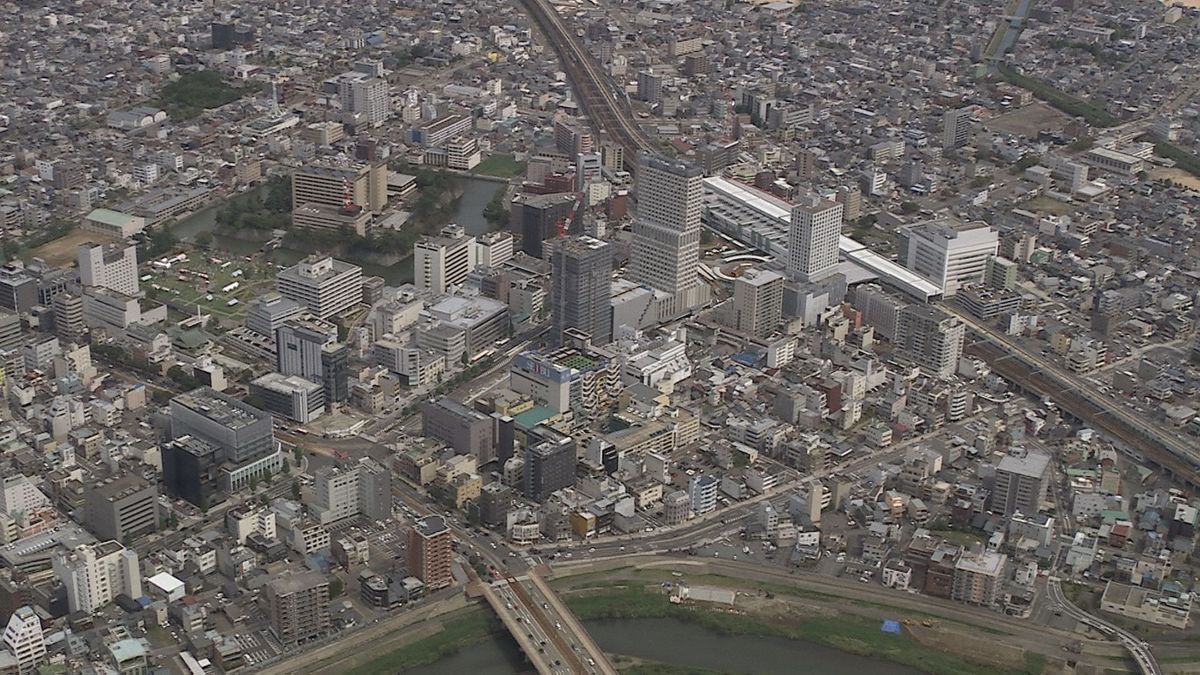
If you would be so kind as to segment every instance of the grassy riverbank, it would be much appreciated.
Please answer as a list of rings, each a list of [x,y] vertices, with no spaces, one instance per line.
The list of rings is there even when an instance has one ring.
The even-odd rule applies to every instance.
[[[920,669],[928,673],[951,675],[1019,675],[1042,672],[1041,663],[1033,658],[1025,669],[1010,669],[971,662],[951,654],[934,651],[915,642],[906,635],[890,635],[881,632],[877,621],[855,616],[811,616],[806,618],[758,617],[751,615],[723,613],[689,605],[673,605],[662,595],[640,589],[611,589],[568,597],[567,601],[573,611],[582,619],[668,618],[688,622],[722,634],[771,636],[817,643],[850,653],[887,660]]]
[[[475,607],[447,616],[440,621],[442,630],[432,635],[416,641],[377,657],[348,671],[346,675],[369,675],[401,672],[408,669],[431,664],[456,653],[463,648],[485,640],[492,634],[503,630],[499,620],[490,612],[481,607]]]

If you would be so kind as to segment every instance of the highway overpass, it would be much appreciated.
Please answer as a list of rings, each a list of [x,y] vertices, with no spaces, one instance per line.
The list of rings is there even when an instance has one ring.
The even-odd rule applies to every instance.
[[[1162,675],[1162,671],[1150,649],[1149,645],[1132,634],[1081,609],[1069,601],[1064,595],[1058,578],[1052,576],[1047,583],[1048,593],[1052,600],[1062,606],[1064,612],[1079,621],[1097,630],[1108,638],[1117,638],[1133,657],[1142,675]]]

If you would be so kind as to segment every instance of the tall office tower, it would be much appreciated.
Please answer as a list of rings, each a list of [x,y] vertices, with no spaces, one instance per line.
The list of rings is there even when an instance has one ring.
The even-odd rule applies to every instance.
[[[0,309],[6,309],[18,314],[28,312],[38,301],[38,287],[37,280],[31,275],[27,271],[19,261],[0,266]]]
[[[213,49],[222,50],[229,50],[233,49],[234,43],[235,23],[228,23],[213,22],[210,24],[211,34],[211,45]]]
[[[12,613],[3,633],[3,643],[17,662],[17,674],[22,675],[29,675],[38,671],[38,666],[45,660],[47,651],[45,645],[43,627],[37,614],[30,606],[21,606]]]
[[[429,590],[436,590],[450,586],[453,582],[451,571],[453,540],[453,534],[442,516],[430,515],[414,523],[408,532],[407,551],[408,574],[421,580]]]
[[[476,268],[497,268],[512,258],[514,247],[514,236],[509,232],[496,232],[483,233],[476,241]]]
[[[348,352],[345,345],[337,342],[337,329],[332,324],[300,318],[284,324],[277,329],[275,338],[277,371],[286,376],[298,376],[323,386],[322,404],[329,410],[335,402],[348,399]]]
[[[943,115],[942,119],[943,135],[942,146],[944,150],[953,150],[968,145],[971,139],[971,111],[969,107],[947,110]]]
[[[662,76],[654,74],[652,70],[644,70],[637,73],[637,85],[636,96],[638,100],[653,104],[657,103],[662,100],[663,81]]]
[[[562,344],[564,330],[573,329],[588,335],[596,346],[607,344],[613,340],[611,296],[612,276],[612,250],[608,243],[586,236],[568,237],[555,243],[551,259],[552,269],[551,279],[552,333],[555,344]]]
[[[682,316],[707,301],[707,286],[700,282],[697,272],[701,227],[700,222],[703,203],[703,174],[699,168],[682,160],[669,160],[642,152],[636,177],[638,209],[633,228],[632,259],[632,279],[669,295],[660,306],[659,316],[666,320]]]
[[[1049,486],[1049,477],[1050,457],[1042,453],[1020,450],[1013,454],[1006,455],[996,467],[995,479],[991,496],[991,511],[1009,516],[1017,511],[1029,516],[1040,512],[1042,499],[1046,496]]]
[[[769,336],[781,322],[782,314],[784,276],[775,272],[764,270],[748,269],[734,281],[734,324],[738,331],[761,338]]]
[[[319,318],[326,319],[341,313],[359,304],[362,300],[362,271],[360,267],[325,256],[314,254],[305,258],[295,265],[277,273],[276,285],[279,294],[298,303]]]
[[[952,296],[965,284],[983,281],[988,259],[997,254],[999,243],[997,232],[985,223],[979,222],[967,223],[952,217],[943,217],[902,227],[898,232],[897,250],[903,266],[941,287],[944,296]]]
[[[910,358],[925,372],[931,375],[945,377],[953,375],[956,370],[962,353],[966,327],[960,320],[932,306],[923,304],[912,304],[900,310],[894,342],[898,352]]]
[[[788,273],[804,281],[816,281],[828,275],[839,262],[839,240],[844,205],[809,193],[793,208],[788,243]]]
[[[339,83],[339,96],[343,109],[356,115],[362,115],[371,126],[378,126],[387,120],[390,115],[391,107],[390,95],[387,81],[381,78],[343,78]]]
[[[873,284],[859,285],[854,288],[851,303],[854,308],[862,313],[863,322],[875,329],[877,335],[890,341],[894,340],[899,323],[899,316],[901,309],[910,303],[898,296],[886,293],[880,286]]]
[[[292,319],[299,317],[304,309],[295,301],[284,297],[276,292],[260,296],[248,303],[246,307],[245,324],[246,328],[260,335],[274,340],[277,329]]]
[[[203,387],[170,399],[172,441],[163,447],[163,484],[168,494],[183,498],[196,505],[208,505],[217,492],[231,493],[244,489],[251,481],[282,470],[283,457],[274,440],[270,414],[210,388]]]
[[[580,192],[584,191],[591,182],[600,178],[602,173],[602,159],[600,153],[579,153],[576,157],[576,184],[575,189]]]
[[[577,453],[575,440],[569,436],[545,431],[543,427],[538,427],[534,432],[540,432],[540,436],[529,440],[524,457],[524,493],[527,498],[540,502],[546,499],[553,492],[574,485],[576,476]]]
[[[415,284],[419,289],[431,291],[435,293],[445,293],[449,287],[460,286],[466,281],[468,275],[477,265],[477,251],[475,237],[466,234],[460,226],[451,224],[445,227],[439,236],[424,236],[414,246],[414,262]]]
[[[105,288],[129,296],[136,296],[139,291],[136,246],[120,243],[107,246],[93,243],[79,245],[77,258],[80,272],[80,279],[83,286]]]
[[[331,626],[329,606],[329,582],[323,574],[316,572],[306,572],[274,578],[264,586],[268,624],[276,638],[286,647],[290,648],[313,640],[327,633]]]
[[[391,514],[391,473],[372,459],[363,457],[357,465],[349,468],[330,466],[319,468],[314,475],[314,496],[312,508],[321,524],[331,524],[361,515],[370,520],[379,520],[389,518]]]
[[[575,118],[564,115],[557,115],[554,121],[554,135],[556,148],[569,156],[575,156],[581,153],[590,153],[594,146],[594,141],[590,130]]]
[[[83,335],[88,331],[83,318],[83,298],[71,293],[60,293],[53,298],[53,305],[54,325],[56,334],[63,343],[78,343],[82,341]]]
[[[1015,287],[1017,280],[1018,265],[1014,262],[1003,257],[993,256],[987,262],[984,282],[988,287],[998,290],[1009,290]]]
[[[516,195],[511,204],[510,230],[521,238],[520,249],[532,257],[540,259],[544,257],[543,242],[557,236],[557,223],[569,215],[576,200],[576,195],[569,193],[535,194],[522,192]]]
[[[73,612],[81,611],[88,615],[95,614],[114,601],[117,595],[124,594],[134,599],[142,595],[141,584],[142,580],[137,553],[115,541],[106,541],[94,544],[84,544],[76,547],[71,553],[57,552],[52,557],[52,566],[55,576],[65,585],[69,609]]]

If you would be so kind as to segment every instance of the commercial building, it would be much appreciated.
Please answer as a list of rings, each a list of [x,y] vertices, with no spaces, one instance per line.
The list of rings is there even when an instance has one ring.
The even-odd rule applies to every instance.
[[[142,596],[142,581],[137,553],[126,548],[116,541],[105,541],[100,543],[79,545],[71,553],[57,552],[52,556],[52,567],[55,575],[65,587],[70,611],[94,614],[113,602],[117,595],[123,594],[133,599]]]
[[[362,271],[360,267],[325,256],[310,255],[297,264],[279,272],[276,279],[277,291],[284,297],[296,302],[319,318],[324,319],[340,314],[362,302]]]
[[[472,119],[466,115],[450,114],[435,119],[423,126],[412,129],[410,137],[414,144],[429,147],[439,147],[444,145],[453,138],[466,134],[470,131],[472,124]]]
[[[577,452],[575,439],[538,426],[536,437],[529,440],[524,457],[524,494],[528,498],[541,503],[555,491],[574,485],[576,476]]]
[[[336,341],[337,328],[327,322],[300,317],[285,324],[276,331],[276,363],[278,372],[284,375],[297,376],[322,385],[322,404],[325,410],[331,409],[335,403],[349,399],[349,377],[348,350],[345,345]],[[308,403],[310,409],[315,409],[315,404],[311,399]]]
[[[378,126],[388,119],[391,113],[391,103],[388,82],[384,79],[376,77],[369,77],[361,73],[349,73],[338,80],[339,96],[343,111],[359,116],[369,125]]]
[[[37,672],[40,664],[45,661],[47,652],[41,620],[31,606],[18,607],[11,615],[3,633],[3,642],[8,651],[16,659],[18,675],[30,675]]]
[[[314,474],[314,496],[313,509],[319,522],[325,526],[351,518],[361,516],[369,520],[382,520],[391,517],[392,496],[390,472],[370,458],[363,458],[353,467],[323,467]]]
[[[666,526],[675,526],[684,523],[687,519],[691,511],[691,502],[688,492],[681,490],[677,490],[666,495],[663,500],[664,506],[664,518]]]
[[[265,336],[274,341],[277,329],[289,321],[300,316],[304,309],[299,303],[294,300],[284,297],[278,293],[268,293],[247,303],[245,321],[246,328],[260,335]]]
[[[1182,630],[1188,628],[1189,617],[1193,602],[1194,593],[1178,590],[1158,590],[1109,581],[1102,596],[1100,607],[1103,611],[1137,620],[1171,627]]]
[[[139,291],[136,247],[130,244],[121,243],[110,245],[88,243],[79,246],[77,256],[81,284],[86,287],[96,287],[105,288],[127,296],[136,296]]]
[[[447,168],[463,171],[468,171],[476,167],[481,161],[481,153],[478,142],[475,138],[468,136],[456,136],[445,143],[446,163]]]
[[[514,197],[510,207],[510,230],[520,238],[520,250],[533,257],[540,259],[544,257],[543,243],[558,236],[558,224],[561,219],[564,223],[574,206],[578,196],[574,193],[561,193],[539,194],[521,192]]]
[[[944,296],[953,296],[963,285],[983,281],[988,259],[996,255],[999,245],[998,233],[987,224],[976,222],[966,223],[950,216],[901,227],[898,234],[898,254],[905,267],[938,286]]]
[[[585,335],[596,345],[607,344],[613,340],[612,309],[612,249],[608,243],[586,236],[575,236],[555,242],[551,259],[552,267],[551,280],[552,324],[553,338],[556,344],[562,344],[564,332],[571,331]]]
[[[262,407],[273,415],[304,424],[317,418],[324,413],[326,396],[322,384],[296,375],[285,375],[278,373],[268,373],[250,382],[250,395],[261,402]]]
[[[779,325],[782,318],[782,312],[784,289],[784,276],[769,270],[747,269],[734,282],[733,322],[737,330],[745,334],[761,338],[769,336]]]
[[[419,348],[435,351],[445,356],[448,365],[462,363],[464,358],[469,362],[485,351],[492,350],[512,335],[512,326],[508,305],[496,300],[480,296],[452,296],[444,298],[426,310],[425,319],[416,332],[416,343]]]
[[[436,590],[450,586],[453,582],[451,568],[453,545],[453,534],[441,516],[431,515],[415,522],[408,532],[407,551],[408,574],[421,580],[429,590]]]
[[[793,207],[788,242],[787,272],[804,281],[816,281],[828,276],[839,261],[839,247],[843,205],[836,201],[809,194]]]
[[[514,250],[514,238],[510,232],[495,231],[480,235],[476,240],[476,268],[498,268],[512,258]]]
[[[307,572],[274,578],[263,587],[268,622],[275,637],[286,647],[291,648],[314,640],[326,634],[331,626],[329,606],[329,583],[324,575],[314,572]]]
[[[52,304],[55,331],[57,336],[65,343],[80,343],[87,330],[83,315],[83,298],[76,294],[63,292],[54,296]],[[0,349],[8,348],[3,337],[0,337]],[[3,323],[4,315],[0,315],[0,323]],[[0,327],[0,333],[5,332]],[[19,333],[19,320],[17,325]]]
[[[296,169],[292,175],[291,193],[293,210],[305,205],[316,204],[340,209],[348,203],[375,214],[381,213],[388,204],[387,181],[387,167],[383,162],[351,165],[309,164]]]
[[[659,303],[659,315],[664,321],[681,316],[706,303],[708,287],[699,281],[698,274],[701,215],[703,204],[703,175],[700,168],[681,160],[668,160],[643,152],[639,157],[639,168],[636,175],[637,212],[633,227],[631,278],[664,293],[665,297]]]
[[[925,372],[933,376],[947,377],[956,372],[962,353],[966,328],[962,321],[931,305],[913,304],[905,307],[899,311],[894,342],[899,353],[913,361]]]
[[[545,406],[559,414],[571,412],[579,416],[601,414],[615,402],[622,389],[620,364],[619,360],[585,347],[570,346],[546,353],[538,352],[521,352],[514,360],[510,370],[509,388],[516,392],[530,397],[539,405]]]
[[[1026,514],[1037,514],[1041,509],[1041,503],[1047,492],[1049,485],[1049,475],[1050,457],[1044,453],[1019,450],[1004,457],[996,467],[995,479],[991,495],[991,511],[1009,516],[1017,511]]]
[[[439,236],[424,236],[414,246],[414,283],[417,288],[438,293],[445,293],[448,288],[463,285],[468,275],[477,265],[477,251],[475,238],[465,233],[461,227],[452,224],[444,228]]]
[[[422,436],[439,439],[460,454],[466,454],[475,457],[478,464],[483,465],[495,459],[494,423],[491,417],[448,397],[444,397],[435,402],[425,402],[422,406]]]
[[[102,540],[126,541],[157,531],[159,524],[157,507],[159,494],[157,485],[139,476],[131,474],[122,474],[86,484],[84,491],[86,507],[85,516],[88,529]]]
[[[4,309],[17,314],[28,312],[38,301],[38,285],[36,279],[27,272],[23,266],[18,263],[8,263],[0,267],[0,309]]]

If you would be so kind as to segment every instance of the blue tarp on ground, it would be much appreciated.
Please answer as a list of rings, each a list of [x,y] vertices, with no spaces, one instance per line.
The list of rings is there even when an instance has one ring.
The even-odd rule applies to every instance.
[[[901,633],[901,626],[899,622],[894,620],[883,620],[881,627],[881,632],[897,634]]]

